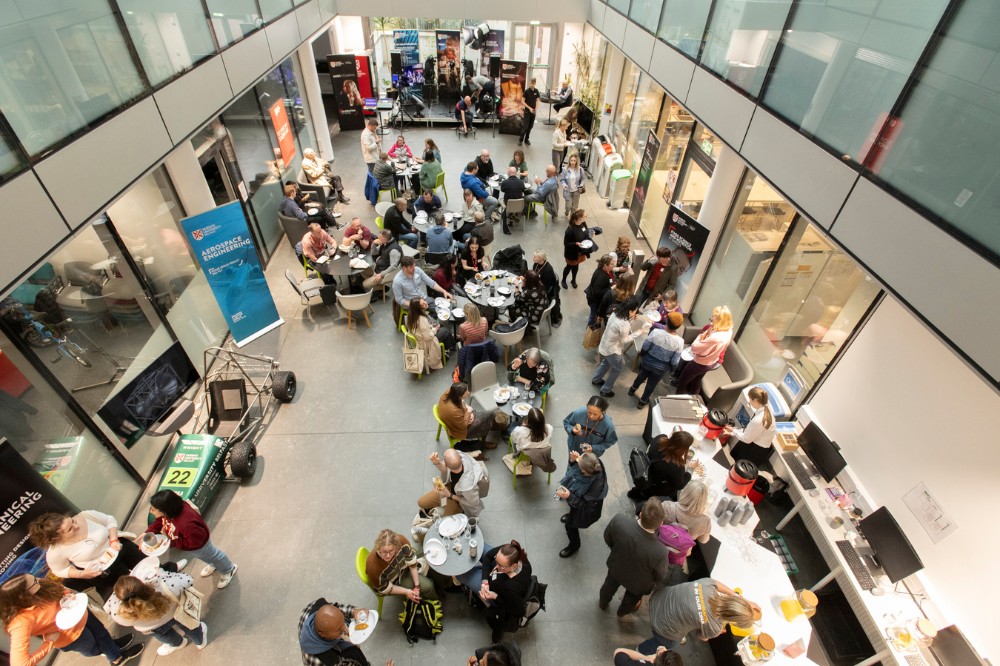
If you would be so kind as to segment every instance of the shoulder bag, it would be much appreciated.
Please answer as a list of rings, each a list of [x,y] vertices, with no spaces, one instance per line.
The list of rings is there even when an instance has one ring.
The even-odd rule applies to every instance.
[[[161,579],[160,587],[164,594],[176,604],[173,616],[174,620],[186,627],[193,630],[200,626],[203,603],[203,595],[192,586],[185,589],[178,595],[174,595],[166,584]]]

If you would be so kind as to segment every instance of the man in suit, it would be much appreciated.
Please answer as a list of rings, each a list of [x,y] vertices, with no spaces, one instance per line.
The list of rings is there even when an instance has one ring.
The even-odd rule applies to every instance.
[[[608,572],[599,594],[599,605],[602,610],[606,610],[619,587],[624,587],[623,597],[617,611],[619,618],[632,613],[641,605],[642,597],[652,591],[657,583],[665,580],[668,570],[668,552],[658,538],[659,529],[663,522],[665,515],[661,502],[656,498],[652,498],[643,505],[638,518],[625,514],[617,514],[609,523],[604,534],[605,541],[611,550],[607,560]]]
[[[503,195],[505,207],[509,199],[523,199],[525,195],[525,188],[524,183],[518,174],[516,167],[508,167],[507,178],[500,184],[500,189]],[[511,235],[509,228],[507,214],[505,209],[502,219],[503,223],[502,227],[504,234]]]

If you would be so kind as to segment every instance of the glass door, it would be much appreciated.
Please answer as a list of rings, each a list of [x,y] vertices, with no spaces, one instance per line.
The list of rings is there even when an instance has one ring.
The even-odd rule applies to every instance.
[[[514,23],[513,28],[514,38],[513,43],[512,60],[526,61],[528,65],[527,78],[537,78],[536,84],[539,91],[547,91],[557,86],[557,82],[552,79],[552,73],[555,56],[554,24],[536,25],[521,23]]]

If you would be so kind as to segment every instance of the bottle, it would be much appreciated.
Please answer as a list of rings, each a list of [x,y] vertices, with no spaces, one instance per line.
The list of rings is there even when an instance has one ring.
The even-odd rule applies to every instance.
[[[469,543],[469,554],[471,558],[476,558],[478,554],[478,545],[476,539],[471,539]]]

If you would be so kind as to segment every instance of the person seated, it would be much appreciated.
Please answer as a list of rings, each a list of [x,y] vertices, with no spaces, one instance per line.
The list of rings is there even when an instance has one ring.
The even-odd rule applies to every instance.
[[[691,538],[701,543],[706,543],[710,540],[711,520],[707,513],[709,507],[708,488],[701,480],[690,480],[679,493],[676,501],[666,500],[662,502],[665,513],[664,524],[679,524],[687,530]]]
[[[302,209],[299,203],[296,199],[298,195],[298,188],[293,184],[290,183],[285,185],[283,189],[284,197],[279,204],[278,212],[287,217],[295,218],[301,221],[308,221],[309,217]]]
[[[483,499],[489,492],[489,478],[484,464],[475,460],[467,453],[452,448],[445,450],[442,457],[435,451],[428,459],[438,470],[441,476],[435,479],[435,488],[419,498],[418,503],[422,517],[428,517],[443,504],[443,516],[463,513],[469,517],[478,517],[484,509]]]
[[[433,151],[427,150],[424,154],[424,161],[418,173],[418,181],[423,192],[429,191],[434,192],[439,174],[444,173],[440,163],[436,158]]]
[[[532,568],[528,560],[526,552],[516,540],[498,547],[488,547],[480,559],[481,567],[475,567],[468,572],[457,577],[469,590],[478,595],[479,600],[486,606],[487,621],[492,630],[492,641],[497,644],[502,638],[504,632],[517,630],[524,614],[528,595],[531,587]]]
[[[556,468],[556,464],[551,455],[551,437],[554,429],[552,425],[546,423],[544,414],[539,408],[532,408],[522,422],[511,431],[510,440],[516,451],[525,454],[533,466],[537,466],[544,472],[553,472]]]
[[[378,181],[379,190],[392,190],[396,188],[396,172],[395,168],[391,162],[389,156],[386,152],[382,152],[374,166],[372,172],[373,175]]]
[[[378,534],[366,561],[365,570],[370,586],[379,594],[402,596],[417,604],[423,599],[437,599],[438,595],[431,580],[419,573],[418,557],[410,543],[404,536],[384,528]]]
[[[544,181],[539,178],[535,178],[536,187],[535,191],[525,196],[526,205],[530,203],[540,203],[544,206],[550,194],[558,189],[557,171],[556,167],[550,164],[545,168],[546,177]],[[537,210],[532,210],[530,214],[532,216],[537,215]]]
[[[509,163],[509,167],[514,167],[517,175],[523,179],[527,179],[529,175],[529,169],[527,164],[526,164],[524,152],[520,149],[516,149],[513,154],[513,157]]]
[[[412,151],[406,143],[404,135],[398,135],[395,142],[390,148],[387,154],[392,159],[406,158],[414,160],[418,163],[423,163],[422,159],[414,157]]]
[[[526,334],[530,334],[540,322],[543,313],[548,306],[550,301],[546,289],[542,284],[538,274],[530,270],[523,275],[523,283],[516,292],[515,301],[508,312],[510,319],[514,321],[521,317],[528,317],[529,325]]]
[[[452,295],[435,283],[423,270],[416,266],[413,257],[403,256],[400,261],[400,270],[393,279],[393,292],[394,302],[400,307],[407,308],[412,299],[422,300],[428,297],[428,287],[439,293],[445,298],[452,299]],[[398,314],[398,312],[394,312],[394,320]]]
[[[416,211],[422,211],[426,212],[429,218],[433,218],[434,215],[442,210],[442,203],[439,197],[434,194],[433,190],[426,190],[414,203],[414,207]]]
[[[463,188],[471,190],[476,200],[480,202],[483,206],[487,219],[492,220],[493,213],[497,210],[499,203],[496,198],[491,196],[484,186],[478,175],[479,171],[479,167],[477,161],[473,161],[468,163],[465,170],[460,177],[460,181]]]
[[[483,205],[476,200],[472,191],[464,188],[463,193],[464,200],[461,219],[462,226],[457,228],[457,219],[455,223],[456,229],[454,237],[461,242],[465,242],[467,237],[472,231],[476,224],[475,217],[476,212],[482,214],[485,220]]]
[[[506,206],[509,200],[525,199],[525,186],[523,181],[517,173],[516,167],[510,166],[507,171],[507,178],[501,182],[500,187],[503,197],[505,208],[502,219],[502,229],[504,234],[511,235],[509,227]]]
[[[336,241],[323,229],[319,223],[314,222],[309,224],[309,230],[303,237],[301,241],[302,251],[303,256],[314,265],[317,265],[318,261],[321,257],[327,257],[329,248],[335,249],[338,245]],[[325,284],[336,284],[335,278],[325,273],[321,273],[321,277]]]
[[[521,651],[518,645],[512,641],[502,641],[487,647],[476,649],[474,656],[470,656],[468,662],[468,666],[521,666]]]
[[[372,289],[376,285],[387,283],[394,283],[394,278],[400,269],[403,256],[403,251],[389,230],[383,229],[372,243],[372,258],[374,259],[373,274],[363,279],[362,286],[365,291]]]
[[[466,95],[457,102],[455,108],[455,118],[458,122],[458,128],[461,133],[467,133],[473,124],[474,116],[472,108],[472,101],[471,96]]]
[[[327,197],[328,203],[342,203],[347,204],[351,201],[344,196],[342,181],[340,177],[333,174],[329,162],[318,157],[314,150],[310,148],[303,149],[302,170],[309,183],[331,188],[331,195]]]
[[[563,81],[560,88],[556,94],[556,101],[552,108],[557,112],[569,106],[573,103],[573,90],[568,79]]]
[[[459,326],[458,335],[463,345],[471,345],[481,343],[486,340],[489,328],[489,324],[486,318],[482,316],[478,306],[471,302],[467,302],[463,307],[463,312],[465,316],[465,321]]]
[[[451,292],[456,283],[457,275],[457,256],[449,253],[445,255],[439,266],[433,276],[434,281],[446,291]]]
[[[406,327],[409,333],[414,337],[417,347],[423,350],[426,368],[429,372],[443,367],[442,351],[439,343],[443,343],[446,349],[451,349],[454,343],[451,332],[447,328],[442,328],[436,320],[432,321],[428,304],[423,298],[414,298],[409,302],[406,323]]]
[[[489,246],[493,243],[495,237],[493,225],[482,212],[474,215],[475,224],[469,236],[470,240],[474,236],[478,238],[480,244],[485,252]],[[485,260],[489,263],[488,255]]]
[[[404,242],[412,248],[416,249],[419,238],[417,231],[406,219],[404,215],[407,205],[406,199],[402,197],[395,198],[394,206],[389,208],[384,215],[383,224],[383,228],[389,230],[397,241]]]
[[[303,611],[299,620],[299,645],[305,663],[325,665],[335,665],[348,663],[368,665],[368,661],[361,649],[350,641],[348,627],[349,618],[356,621],[361,610],[370,613],[367,609],[340,603],[331,603],[321,597],[307,606]],[[394,660],[388,659],[385,666],[394,666]]]
[[[480,154],[475,160],[478,170],[476,174],[480,181],[486,184],[494,174],[494,165],[491,159],[489,150],[483,149]]]
[[[427,241],[427,254],[426,258],[428,263],[435,264],[440,263],[444,255],[451,253],[454,245],[454,241],[452,231],[448,228],[443,213],[437,212],[430,217],[434,220],[434,225],[428,231],[426,235]]]
[[[661,435],[654,438],[650,446],[650,465],[648,471],[648,484],[643,488],[634,487],[627,494],[629,498],[642,500],[658,496],[676,500],[679,491],[683,489],[692,476],[686,469],[688,451],[693,443],[693,435],[684,431],[676,431],[669,436]]]
[[[372,233],[370,229],[362,224],[360,217],[353,217],[348,228],[345,230],[341,245],[344,246],[354,246],[362,250],[367,250],[371,247],[372,241]]]
[[[313,216],[312,220],[317,221],[325,228],[333,227],[338,228],[344,226],[335,220],[343,215],[337,211],[331,214],[328,209],[323,207],[317,202],[312,200],[312,194],[303,192],[297,183],[293,181],[287,181],[283,189],[285,197],[279,205],[279,212],[287,217],[293,217],[305,222],[311,218],[302,209],[310,204],[319,211],[317,215]],[[293,192],[289,192],[289,188],[293,188]]]
[[[551,384],[550,366],[542,357],[542,352],[537,348],[529,348],[523,352],[510,363],[509,370],[509,381],[513,383],[522,384],[525,390],[541,391]]]
[[[460,254],[461,276],[466,280],[474,279],[475,275],[489,269],[489,260],[480,244],[480,238],[473,233],[469,238],[467,245]]]
[[[441,395],[437,404],[439,418],[444,422],[449,438],[460,440],[454,447],[461,451],[472,451],[484,447],[488,449],[496,449],[496,443],[485,441],[491,430],[495,429],[498,409],[488,411],[475,409],[469,405],[470,394],[468,385],[462,382],[456,382]]]

